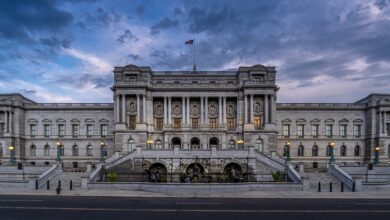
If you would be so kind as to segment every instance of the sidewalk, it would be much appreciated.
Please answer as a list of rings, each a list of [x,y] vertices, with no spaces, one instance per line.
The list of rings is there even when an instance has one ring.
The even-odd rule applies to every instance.
[[[296,191],[255,191],[231,193],[200,194],[192,194],[194,193],[186,194],[176,194],[158,193],[142,191],[118,190],[62,190],[60,196],[92,196],[115,197],[175,197],[220,198],[325,198],[333,198],[354,199],[358,198],[373,199],[390,199],[390,191],[357,192],[318,192]],[[13,189],[0,189],[0,195],[56,195],[55,190],[41,190],[19,189],[21,190]]]

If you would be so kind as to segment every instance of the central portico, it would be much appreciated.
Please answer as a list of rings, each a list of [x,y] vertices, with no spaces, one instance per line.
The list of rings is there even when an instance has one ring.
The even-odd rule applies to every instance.
[[[152,71],[150,67],[140,67],[133,65],[122,67],[116,67],[114,71],[114,85],[112,89],[114,93],[115,107],[115,152],[126,154],[132,151],[138,146],[144,149],[171,149],[175,146],[184,150],[205,150],[213,148],[220,149],[246,149],[250,146],[265,154],[276,152],[276,115],[275,95],[278,88],[275,84],[275,68],[256,65],[249,67],[240,67],[238,71],[196,71]]]

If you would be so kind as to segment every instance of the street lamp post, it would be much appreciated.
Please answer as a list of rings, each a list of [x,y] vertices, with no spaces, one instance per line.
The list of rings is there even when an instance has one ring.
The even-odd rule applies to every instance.
[[[286,146],[286,153],[285,151],[286,157],[286,163],[290,162],[291,161],[290,154],[290,141],[288,141],[285,146]]]
[[[15,159],[14,150],[15,152],[14,146],[10,145],[8,148],[10,153],[10,156],[9,163],[13,164],[14,162],[15,164]]]
[[[376,147],[375,148],[375,157],[374,164],[378,164],[379,162],[379,153],[380,147],[378,146]]]
[[[241,150],[243,147],[242,148],[244,141],[242,139],[238,139],[237,141],[237,145],[238,143]]]
[[[56,161],[61,161],[61,154],[60,156],[61,152],[60,153],[61,149],[61,143],[59,142],[56,143],[57,149],[57,156]]]
[[[335,162],[334,153],[334,148],[335,144],[333,140],[329,145],[330,147],[330,157],[329,161],[330,163],[334,163]]]
[[[104,152],[105,148],[104,150],[105,146],[105,142],[103,141],[101,141],[100,146],[100,162],[104,162],[105,161]]]

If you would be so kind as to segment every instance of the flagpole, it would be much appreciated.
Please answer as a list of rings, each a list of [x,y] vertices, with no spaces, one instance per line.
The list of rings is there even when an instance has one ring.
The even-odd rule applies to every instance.
[[[193,46],[193,54],[194,52],[193,57],[193,71],[196,71],[196,65],[195,50],[195,39],[194,37]]]

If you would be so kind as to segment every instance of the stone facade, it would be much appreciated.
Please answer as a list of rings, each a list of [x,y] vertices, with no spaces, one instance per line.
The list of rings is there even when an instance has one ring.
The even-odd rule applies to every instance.
[[[137,147],[156,151],[155,161],[159,160],[158,152],[176,148],[183,151],[191,151],[195,156],[197,151],[206,151],[214,148],[218,151],[231,150],[231,161],[235,160],[245,168],[249,158],[235,158],[235,151],[253,147],[259,154],[284,157],[287,141],[289,146],[292,163],[303,163],[308,167],[325,166],[329,159],[328,144],[335,142],[334,155],[337,163],[353,164],[371,162],[377,155],[380,162],[389,162],[390,134],[390,94],[374,94],[354,103],[276,103],[278,87],[275,82],[276,72],[275,67],[267,67],[260,65],[241,67],[236,71],[152,71],[150,67],[140,67],[133,65],[114,68],[113,103],[88,104],[84,103],[37,103],[18,94],[0,94],[0,153],[1,163],[8,163],[10,154],[7,146],[15,146],[15,160],[36,164],[53,163],[59,159],[65,167],[74,168],[82,167],[89,163],[94,164],[115,154],[125,155],[135,151]],[[261,166],[254,164],[252,169],[263,170]],[[169,163],[165,166],[169,169]]]

